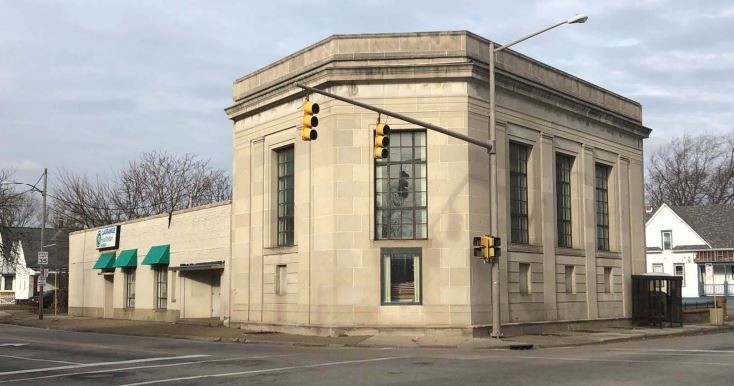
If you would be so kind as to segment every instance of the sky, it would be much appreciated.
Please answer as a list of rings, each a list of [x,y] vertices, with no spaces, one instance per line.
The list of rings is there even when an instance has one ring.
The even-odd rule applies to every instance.
[[[317,1],[190,1],[178,0],[68,1],[0,0],[0,169],[15,169],[15,180],[34,183],[45,166],[49,168],[51,185],[60,169],[88,175],[110,175],[147,150],[197,154],[218,168],[231,170],[231,125],[223,110],[232,104],[232,81],[333,34],[468,30],[502,44],[580,13],[590,16],[586,24],[566,25],[515,46],[515,50],[605,88],[640,102],[643,107],[643,124],[654,131],[644,145],[647,155],[673,137],[688,134],[732,132],[734,123],[734,1],[595,0],[460,1],[409,0]]]

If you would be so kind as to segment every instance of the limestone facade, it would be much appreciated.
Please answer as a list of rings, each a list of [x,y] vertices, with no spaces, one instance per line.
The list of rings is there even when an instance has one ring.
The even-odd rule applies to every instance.
[[[376,168],[371,149],[378,114],[326,97],[311,94],[310,99],[320,104],[318,140],[301,142],[299,132],[304,92],[292,84],[299,82],[410,116],[482,140],[488,139],[488,40],[465,31],[452,32],[333,36],[235,81],[233,103],[226,111],[233,124],[233,190],[231,230],[231,324],[262,328],[327,333],[396,328],[464,330],[491,323],[490,267],[471,255],[471,237],[490,232],[490,194],[498,195],[499,234],[504,244],[500,260],[501,312],[503,323],[592,320],[630,317],[631,274],[645,272],[642,143],[651,131],[642,125],[640,104],[508,49],[497,55],[497,150],[493,161],[484,149],[431,131],[426,133],[427,229],[426,238],[382,239],[377,235]],[[385,304],[385,255],[396,248],[418,250],[417,301],[410,304]],[[511,243],[510,143],[523,144],[529,152],[526,166],[528,243]],[[278,247],[278,151],[292,146],[294,158],[294,236],[291,244]],[[571,246],[558,247],[556,154],[573,157],[570,175]],[[608,251],[597,245],[596,165],[604,165],[608,172]],[[394,119],[387,120],[395,135],[401,131],[424,130]],[[497,192],[490,192],[490,163],[497,170]]]

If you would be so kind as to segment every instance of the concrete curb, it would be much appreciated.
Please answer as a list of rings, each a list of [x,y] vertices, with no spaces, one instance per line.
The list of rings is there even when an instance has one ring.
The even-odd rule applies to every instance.
[[[523,342],[521,337],[516,340],[488,341],[484,338],[472,338],[454,343],[437,341],[421,343],[419,338],[390,342],[383,339],[375,343],[369,342],[370,336],[359,342],[341,343],[302,341],[297,338],[292,340],[284,340],[252,339],[244,333],[240,336],[211,336],[176,334],[144,334],[133,331],[125,331],[103,330],[92,328],[76,328],[72,326],[56,325],[45,325],[39,326],[34,323],[24,323],[24,319],[8,318],[0,318],[0,324],[15,325],[36,328],[118,335],[180,339],[208,342],[214,342],[309,347],[346,347],[384,349],[425,349],[454,350],[458,349],[469,350],[509,350],[521,345],[523,349],[571,347],[648,340],[663,338],[680,337],[724,333],[734,331],[734,325],[730,325],[686,331],[677,331],[654,333],[642,333],[637,335],[601,338],[595,341],[564,341],[563,337],[558,338],[559,342]]]
[[[722,326],[717,328],[705,329],[693,331],[674,332],[655,334],[645,334],[636,336],[616,337],[604,339],[600,339],[599,341],[583,342],[567,343],[549,344],[537,343],[535,344],[536,348],[548,348],[571,347],[594,345],[613,343],[620,343],[636,341],[651,340],[661,338],[681,337],[703,335],[707,335],[723,333],[734,331],[734,326]]]

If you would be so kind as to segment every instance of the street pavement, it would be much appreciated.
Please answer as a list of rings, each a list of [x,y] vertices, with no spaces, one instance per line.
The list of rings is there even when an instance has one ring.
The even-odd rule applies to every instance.
[[[730,382],[734,365],[734,332],[609,344],[516,351],[507,349],[446,349],[333,346],[312,347],[277,344],[194,341],[179,339],[130,336],[46,329],[0,324],[0,383],[39,384],[109,384],[122,385],[145,384],[287,384],[350,385],[384,384],[417,385],[503,384],[528,385],[566,384],[579,385],[636,384],[722,384]]]

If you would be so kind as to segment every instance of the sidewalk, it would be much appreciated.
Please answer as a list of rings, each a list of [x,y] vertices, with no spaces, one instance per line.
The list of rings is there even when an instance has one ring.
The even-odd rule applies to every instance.
[[[382,348],[471,349],[523,349],[574,346],[668,337],[717,333],[734,331],[734,323],[721,326],[695,325],[672,328],[647,328],[637,327],[574,331],[541,335],[526,335],[498,340],[485,337],[480,338],[436,335],[415,337],[390,335],[327,337],[257,332],[224,327],[214,327],[178,324],[163,322],[90,318],[61,315],[45,315],[43,320],[38,320],[38,316],[29,310],[0,310],[0,323],[52,329],[143,336],[164,337],[194,340],[251,343],[283,344],[305,346],[348,346]]]

